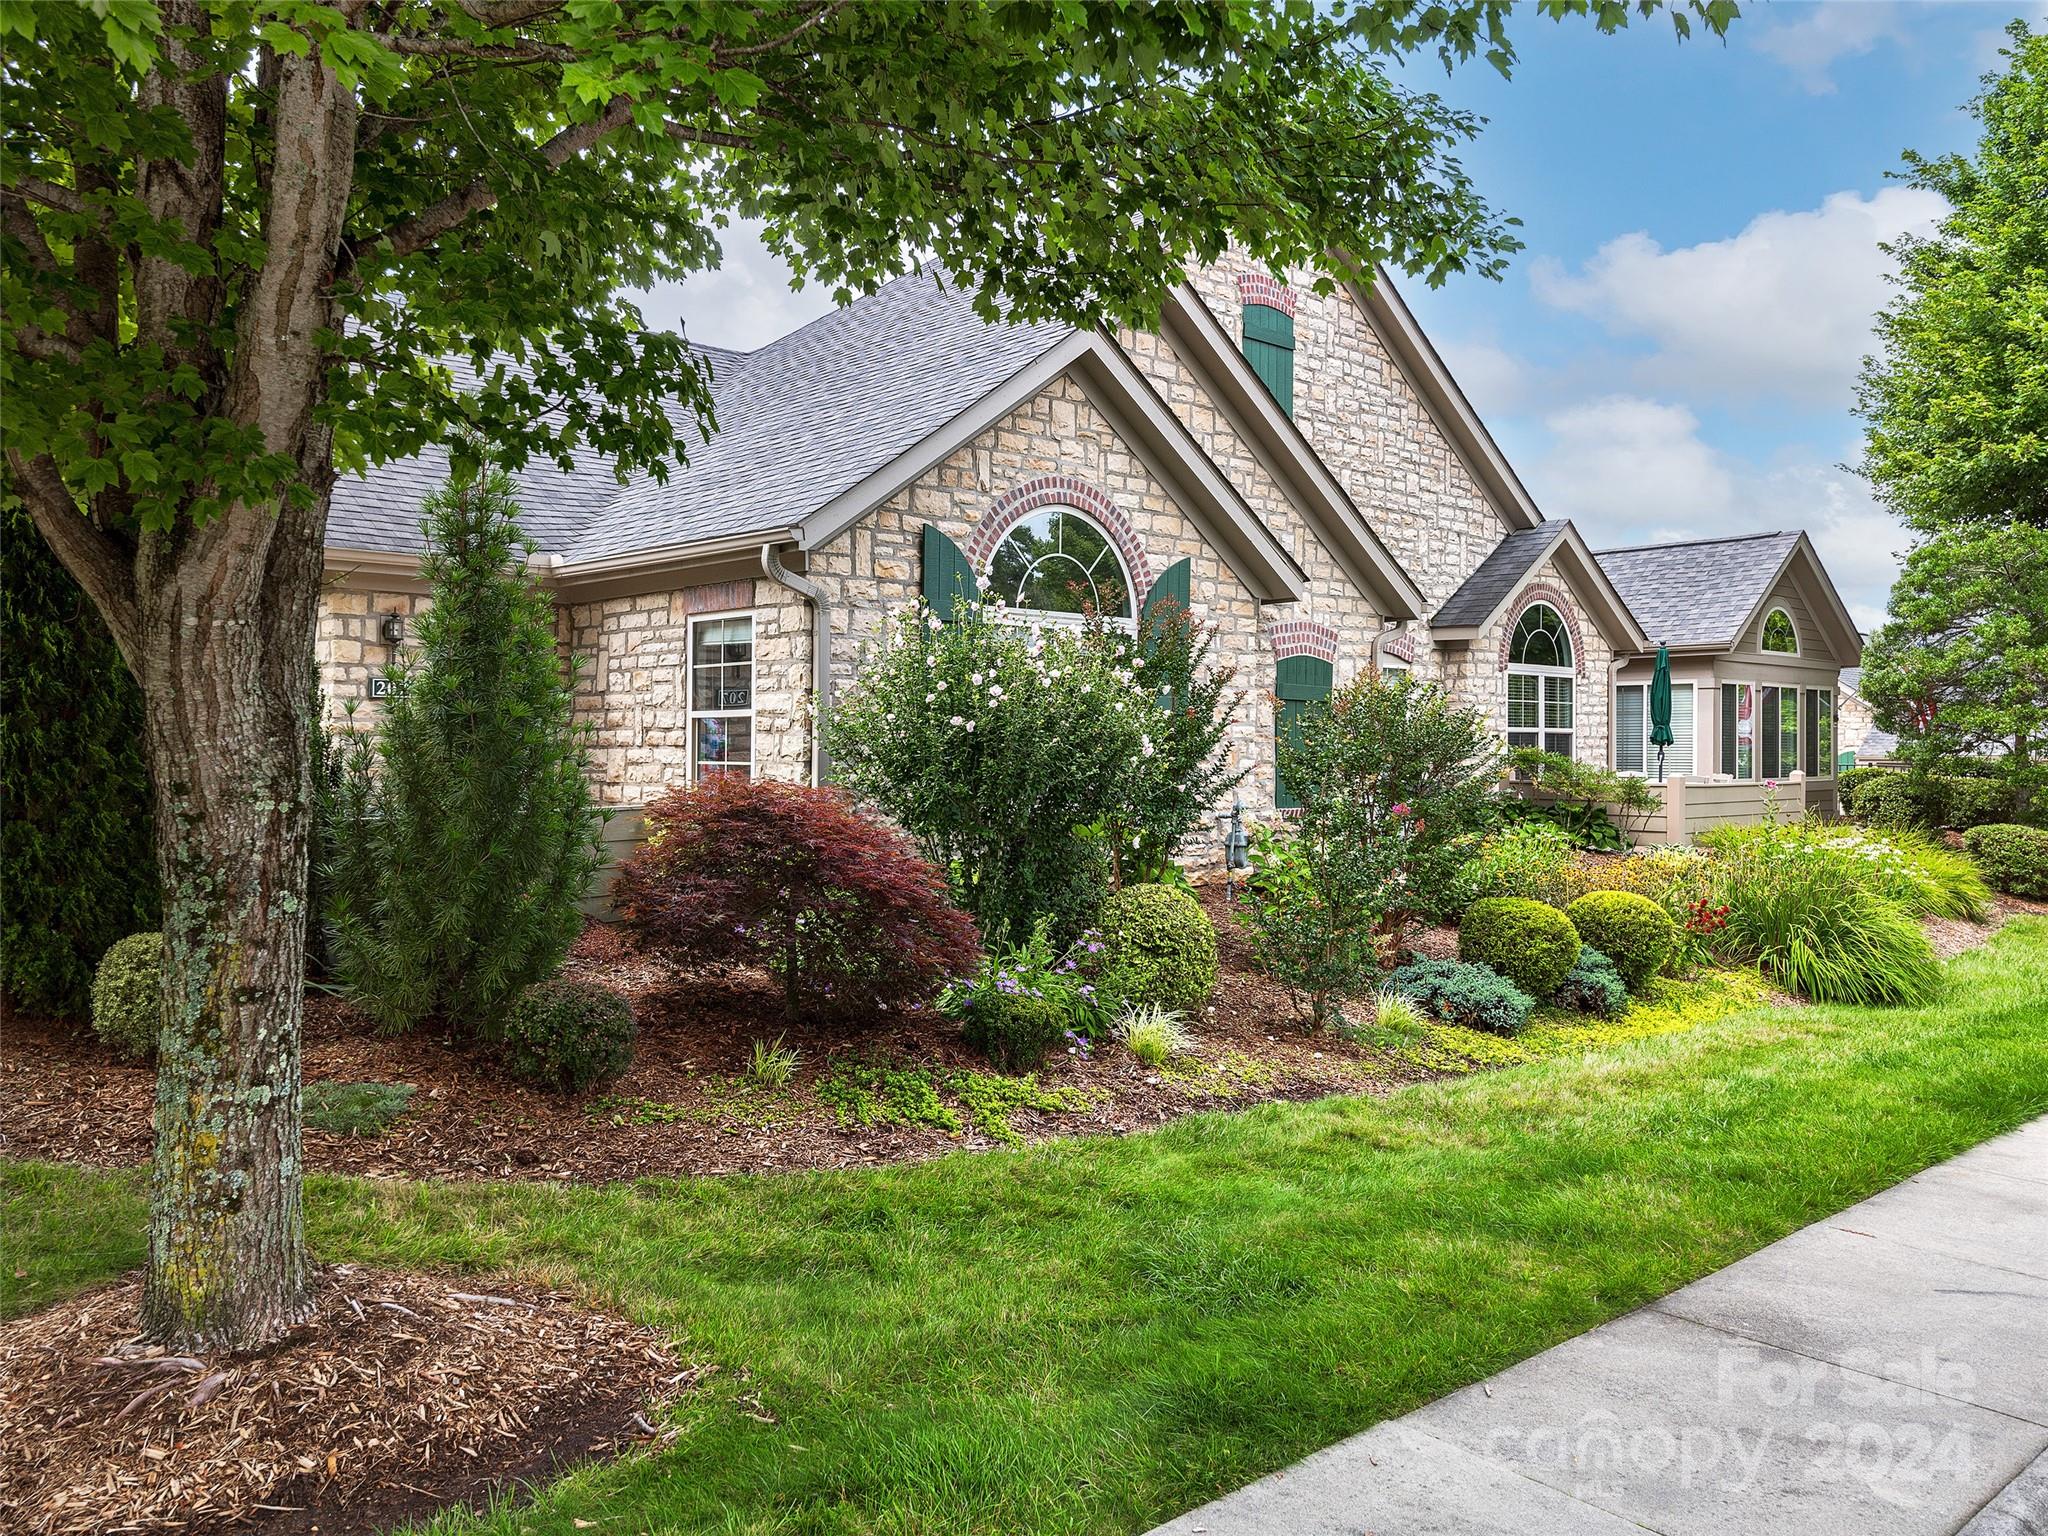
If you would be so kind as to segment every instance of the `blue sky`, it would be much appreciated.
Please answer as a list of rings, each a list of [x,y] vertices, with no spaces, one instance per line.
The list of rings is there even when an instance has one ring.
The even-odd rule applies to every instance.
[[[1933,154],[1968,148],[1974,126],[1960,109],[1996,60],[2001,27],[2015,15],[2048,21],[2042,0],[1892,4],[1877,0],[1751,4],[1725,40],[1678,41],[1662,18],[1602,38],[1585,22],[1549,23],[1527,7],[1513,33],[1521,60],[1510,82],[1478,63],[1446,77],[1434,60],[1412,64],[1404,78],[1490,119],[1462,158],[1486,196],[1523,220],[1526,245],[1502,282],[1458,278],[1439,290],[1402,281],[1408,300],[1549,516],[1574,518],[1596,546],[1793,527],[1808,528],[1861,624],[1878,621],[1904,538],[1845,465],[1858,455],[1852,382],[1869,342],[1869,317],[1889,293],[1880,241],[1931,227],[1939,202],[1887,179],[1906,147]],[[787,273],[742,229],[727,239],[726,265],[646,304],[656,324],[686,318],[696,340],[751,349],[821,312],[829,300],[817,289],[791,294]]]

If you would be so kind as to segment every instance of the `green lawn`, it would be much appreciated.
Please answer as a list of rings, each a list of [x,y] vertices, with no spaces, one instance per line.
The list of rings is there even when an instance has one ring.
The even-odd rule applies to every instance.
[[[2048,1109],[2048,921],[2033,919],[1954,963],[1944,1001],[1924,1009],[1768,1009],[1576,1056],[1369,1098],[1196,1117],[1145,1135],[952,1158],[915,1168],[578,1189],[316,1180],[310,1202],[324,1257],[519,1273],[577,1284],[664,1328],[722,1371],[682,1410],[683,1440],[672,1452],[575,1475],[491,1530],[781,1532],[1131,1532],[1547,1346]],[[4,1173],[8,1262],[0,1267],[0,1307],[14,1313],[139,1262],[140,1179],[20,1166]],[[736,1411],[738,1393],[757,1391],[774,1425]]]

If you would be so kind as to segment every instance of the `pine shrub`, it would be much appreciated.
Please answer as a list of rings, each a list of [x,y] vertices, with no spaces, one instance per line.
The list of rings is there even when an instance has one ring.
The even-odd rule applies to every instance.
[[[1570,921],[1554,907],[1530,899],[1505,897],[1477,900],[1465,913],[1460,926],[1459,959],[1491,968],[1524,992],[1538,997],[1547,996],[1563,981],[1577,959],[1581,942]]]
[[[1557,1007],[1606,1019],[1619,1018],[1628,1008],[1629,990],[1622,976],[1608,956],[1590,944],[1583,944],[1572,969],[1550,998]]]
[[[93,605],[47,547],[25,510],[16,505],[0,515],[0,740],[0,985],[11,1006],[26,1013],[82,1020],[90,1014],[95,963],[118,938],[159,920],[150,789],[142,753],[141,695]]]
[[[91,1020],[96,1035],[124,1060],[145,1061],[155,1058],[161,1022],[162,1000],[162,935],[159,931],[130,934],[110,946],[100,960],[94,976],[91,995]]]
[[[1677,940],[1676,924],[1662,906],[1642,895],[1624,890],[1600,890],[1583,895],[1571,903],[1565,914],[1582,941],[1609,957],[1631,992],[1639,992],[1670,958]]]
[[[628,999],[597,984],[573,979],[554,979],[525,988],[506,1015],[498,1033],[504,1067],[515,1080],[552,1092],[573,1093],[623,1072],[631,1063],[636,1025]]]
[[[1215,931],[1196,897],[1188,889],[1158,884],[1129,886],[1105,900],[1098,921],[1103,951],[1097,986],[1107,1007],[1151,1005],[1189,1015],[1204,1007],[1215,986],[1219,969]]]
[[[584,777],[585,744],[571,717],[572,683],[557,652],[552,600],[525,569],[532,547],[520,532],[509,477],[492,472],[451,481],[426,504],[432,608],[418,620],[419,655],[389,672],[395,688],[375,732],[346,739],[323,830],[330,961],[354,1002],[387,1031],[401,1031],[436,1016],[488,1035],[520,990],[555,973],[582,926],[579,904],[602,861],[598,816]]]
[[[1486,965],[1430,959],[1417,961],[1394,970],[1385,982],[1383,992],[1408,999],[1426,1018],[1467,1028],[1508,1035],[1518,1034],[1526,1024],[1535,999]]]
[[[947,980],[974,968],[979,939],[972,919],[949,899],[945,879],[901,833],[858,811],[844,791],[723,775],[666,796],[647,812],[648,839],[622,867],[611,898],[623,922],[652,947],[697,966],[759,965],[780,979],[789,1016],[808,1010],[844,1016],[927,1003]]]
[[[2048,900],[2048,831],[2022,825],[1993,823],[1972,828],[1965,836],[1965,846],[1989,883],[1996,888],[2026,899]]]

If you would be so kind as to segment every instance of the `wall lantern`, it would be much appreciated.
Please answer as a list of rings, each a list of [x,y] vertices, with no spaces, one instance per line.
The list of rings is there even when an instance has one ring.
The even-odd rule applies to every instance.
[[[379,631],[384,643],[395,646],[401,644],[405,636],[405,622],[403,614],[392,613],[384,616],[379,624]]]

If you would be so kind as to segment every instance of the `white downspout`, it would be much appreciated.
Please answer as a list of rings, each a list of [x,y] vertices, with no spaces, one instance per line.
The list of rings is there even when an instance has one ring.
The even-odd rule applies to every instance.
[[[764,543],[761,548],[761,564],[765,576],[772,582],[795,592],[805,599],[812,611],[812,671],[815,700],[810,775],[811,785],[818,786],[825,782],[828,763],[824,744],[830,696],[830,605],[823,590],[815,583],[782,566],[774,543]]]

